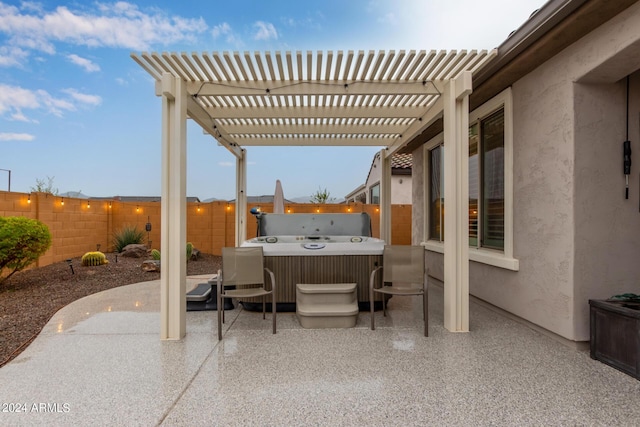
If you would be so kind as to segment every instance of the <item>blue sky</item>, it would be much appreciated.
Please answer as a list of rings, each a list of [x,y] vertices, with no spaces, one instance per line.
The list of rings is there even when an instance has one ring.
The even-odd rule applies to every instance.
[[[518,28],[545,0],[322,0],[146,1],[98,2],[86,1],[0,1],[0,169],[11,170],[11,191],[29,192],[38,179],[52,178],[59,192],[78,191],[91,196],[155,196],[160,194],[160,99],[155,96],[151,78],[129,56],[131,52],[154,51],[327,51],[332,50],[491,49],[502,43],[510,32]],[[341,198],[366,180],[374,153],[380,149],[373,147],[248,147],[248,195],[274,194],[276,178],[281,180],[286,198],[309,197],[319,189],[327,189],[333,198]],[[235,198],[235,158],[190,121],[188,132],[188,196],[229,199]],[[0,191],[8,188],[8,173],[0,170]]]

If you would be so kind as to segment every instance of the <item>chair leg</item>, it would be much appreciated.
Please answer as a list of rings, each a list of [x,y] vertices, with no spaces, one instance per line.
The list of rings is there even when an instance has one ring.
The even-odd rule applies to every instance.
[[[423,295],[423,307],[424,327],[424,336],[428,338],[428,296],[427,289],[425,289]]]
[[[273,334],[276,334],[276,303],[275,296],[276,295],[272,294],[272,322]]]
[[[217,291],[217,302],[218,332],[218,340],[222,340],[222,316],[221,307],[222,303],[221,290],[219,285]]]
[[[266,318],[266,296],[263,296],[263,320],[267,319]]]
[[[387,302],[386,295],[384,294],[382,295],[383,309],[383,316],[386,317],[386,300]]]
[[[374,317],[374,293],[372,289],[371,289],[369,293],[370,307],[371,326],[371,330],[375,330]]]

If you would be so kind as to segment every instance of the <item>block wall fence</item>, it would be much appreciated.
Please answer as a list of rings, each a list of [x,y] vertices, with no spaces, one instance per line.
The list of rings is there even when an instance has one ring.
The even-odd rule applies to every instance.
[[[62,197],[44,193],[23,193],[0,191],[0,216],[22,216],[39,220],[48,226],[53,238],[51,248],[37,261],[36,266],[42,266],[80,256],[89,251],[113,252],[112,238],[114,233],[126,226],[134,226],[143,231],[147,223],[151,223],[151,231],[145,234],[144,242],[152,248],[162,249],[160,245],[160,202],[124,202],[117,200],[91,200]],[[214,201],[206,203],[187,203],[187,240],[203,253],[220,255],[222,247],[235,245],[235,204],[224,201]],[[379,237],[379,205],[355,204],[305,204],[295,203],[285,206],[286,213],[367,213],[371,216],[373,237]],[[392,205],[392,244],[411,245],[411,205]],[[256,236],[257,224],[249,209],[259,206],[263,212],[270,213],[274,207],[271,203],[249,204],[247,208],[247,238]]]

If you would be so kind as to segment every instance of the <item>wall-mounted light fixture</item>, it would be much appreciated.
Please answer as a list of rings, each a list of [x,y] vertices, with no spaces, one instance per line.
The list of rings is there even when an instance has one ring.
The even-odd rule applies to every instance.
[[[108,207],[110,210],[112,207],[112,202],[109,202]]]
[[[200,212],[201,210],[200,205],[201,204],[197,203],[197,212]]]
[[[62,205],[60,206],[64,206],[64,197],[62,197],[61,200],[60,204]]]
[[[30,193],[28,196],[27,203],[30,204],[31,202]]]
[[[226,205],[227,209],[228,210],[232,209],[231,208],[230,204],[231,203],[227,202],[227,207]]]
[[[91,205],[90,207],[90,201],[87,201],[87,209],[90,209]]]
[[[136,208],[136,212],[139,213],[140,211],[140,209],[138,205]]]

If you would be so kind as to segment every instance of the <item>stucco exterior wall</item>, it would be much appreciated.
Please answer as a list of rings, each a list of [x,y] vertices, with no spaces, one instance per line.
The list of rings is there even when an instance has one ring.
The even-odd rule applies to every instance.
[[[640,140],[639,121],[640,73],[636,73],[630,78],[629,138],[631,142],[632,154],[629,199],[625,199],[625,183],[622,167],[622,144],[626,137],[626,80],[611,84],[575,84],[576,136],[575,224],[576,235],[575,246],[575,332],[577,336],[588,336],[588,299],[605,299],[617,294],[628,292],[640,293],[640,226],[639,197]]]
[[[392,175],[391,180],[391,204],[405,205],[410,205],[412,202],[412,175]],[[381,181],[381,174],[380,159],[378,155],[374,159],[369,175],[365,184],[367,197],[367,203],[371,203],[370,196],[370,188]]]

